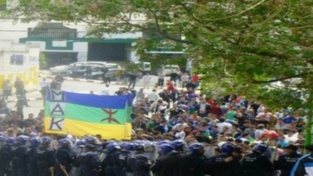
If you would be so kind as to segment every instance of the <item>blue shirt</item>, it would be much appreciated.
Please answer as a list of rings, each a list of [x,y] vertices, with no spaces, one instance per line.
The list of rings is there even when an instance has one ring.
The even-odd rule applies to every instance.
[[[286,116],[288,117],[283,118],[283,122],[286,124],[291,124],[296,121],[296,118],[291,116]]]

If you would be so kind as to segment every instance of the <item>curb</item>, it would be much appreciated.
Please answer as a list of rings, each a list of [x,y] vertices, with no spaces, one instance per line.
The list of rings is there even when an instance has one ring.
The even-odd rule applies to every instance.
[[[85,82],[91,83],[102,84],[106,84],[102,81],[96,80],[86,79],[76,78],[68,77],[64,77],[63,76],[64,80],[70,81]],[[40,74],[39,77],[44,77],[50,79],[54,79],[55,76],[54,75],[50,75]],[[118,85],[125,85],[125,83],[124,82],[120,82],[112,81],[111,84]],[[197,88],[196,91],[200,91],[200,88]],[[164,87],[163,87],[159,89],[164,89]]]
[[[64,80],[70,81],[85,82],[91,83],[104,84],[104,82],[103,81],[95,80],[88,79],[74,78],[68,77],[64,77],[63,76]],[[44,77],[50,79],[54,79],[55,76],[51,75],[46,75],[40,74],[40,77]],[[118,85],[121,85],[125,83],[121,82],[118,82],[112,81],[111,83]]]
[[[26,100],[30,101],[33,101],[42,100],[42,97],[37,97],[35,98],[29,98]],[[14,100],[8,100],[5,102],[9,103],[12,103],[17,102],[17,99],[12,99]]]

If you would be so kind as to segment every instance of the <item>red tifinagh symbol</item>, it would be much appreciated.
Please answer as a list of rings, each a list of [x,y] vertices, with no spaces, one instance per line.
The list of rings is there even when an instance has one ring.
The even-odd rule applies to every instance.
[[[108,117],[107,118],[103,118],[101,121],[101,122],[106,121],[108,121],[110,123],[114,122],[118,124],[120,124],[120,122],[114,118],[113,119],[113,114],[116,114],[118,110],[112,111],[112,109],[108,109],[102,108],[103,111],[108,114]]]

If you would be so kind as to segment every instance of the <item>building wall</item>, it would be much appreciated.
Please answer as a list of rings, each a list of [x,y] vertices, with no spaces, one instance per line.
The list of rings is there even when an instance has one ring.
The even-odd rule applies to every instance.
[[[15,43],[19,43],[19,39],[27,37],[28,28],[34,28],[40,23],[36,22],[24,23],[18,22],[14,22],[10,19],[0,19],[0,40],[10,40]],[[72,42],[73,47],[67,50],[65,49],[52,49],[46,46],[46,42],[32,41],[31,40],[30,44],[36,44],[40,45],[40,52],[78,52],[77,61],[83,61],[87,60],[88,50],[88,42]],[[143,35],[140,31],[135,33],[113,34],[107,34],[103,35],[103,38],[106,39],[124,38],[133,39],[139,38]],[[74,24],[70,23],[64,23],[64,26],[71,28],[77,29],[77,37],[82,38],[86,37],[87,31],[87,25],[83,23]],[[133,51],[128,51],[129,53],[128,59],[131,61],[139,61],[135,51],[131,50]],[[70,42],[72,41],[67,41]]]
[[[0,48],[5,48],[5,50],[1,50],[0,55],[0,91],[2,88],[3,82],[7,79],[9,79],[13,85],[17,77],[21,78],[24,82],[26,90],[31,90],[38,89],[39,81],[38,77],[39,75],[39,58],[40,50],[39,46],[35,45],[27,44],[15,44],[11,41],[7,40],[0,40]]]

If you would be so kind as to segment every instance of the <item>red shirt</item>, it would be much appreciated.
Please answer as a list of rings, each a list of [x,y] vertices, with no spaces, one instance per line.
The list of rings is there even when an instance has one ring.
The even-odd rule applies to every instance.
[[[222,111],[220,107],[221,106],[211,106],[210,109],[210,113],[211,113],[219,117],[220,116],[222,115]]]
[[[192,76],[192,80],[195,82],[199,82],[199,76],[196,74]]]
[[[167,82],[168,89],[169,88],[173,88],[174,86],[174,85],[172,81],[171,81]]]
[[[212,99],[208,99],[207,102],[208,103],[212,106],[215,106],[215,102],[214,99],[210,98]]]

